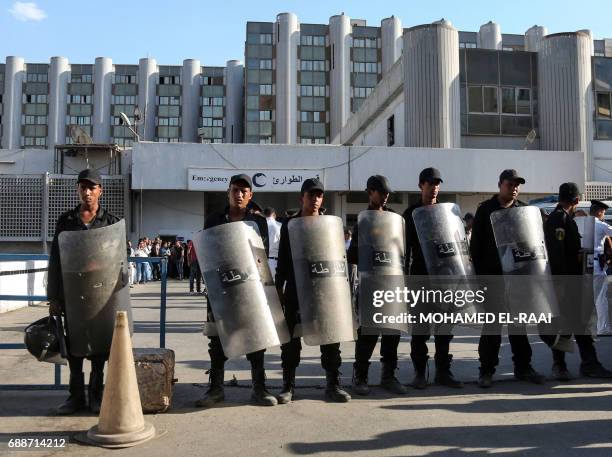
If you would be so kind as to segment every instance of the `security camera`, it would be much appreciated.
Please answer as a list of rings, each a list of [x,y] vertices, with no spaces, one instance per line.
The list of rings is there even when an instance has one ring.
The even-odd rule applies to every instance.
[[[124,125],[124,123],[127,127],[131,127],[131,123],[129,119],[125,113],[121,112],[120,113],[120,125]]]

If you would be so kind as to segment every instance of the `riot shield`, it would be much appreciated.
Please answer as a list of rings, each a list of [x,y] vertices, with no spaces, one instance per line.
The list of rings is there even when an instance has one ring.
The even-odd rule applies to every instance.
[[[474,289],[475,285],[470,283],[467,277],[474,274],[473,267],[469,255],[469,247],[461,215],[461,211],[458,205],[451,203],[438,203],[438,204],[422,206],[414,209],[412,215],[419,242],[428,272],[428,277],[411,277],[409,282],[410,288],[417,289],[424,287],[427,291],[427,295],[435,298],[413,305],[412,312],[423,317],[426,313],[434,312],[471,314],[476,311],[473,303],[466,303],[457,298],[461,292]],[[443,333],[450,330],[451,326],[447,325],[435,326],[435,333]],[[428,327],[416,326],[412,333],[419,333],[424,330],[428,334]]]
[[[412,214],[420,244],[429,275],[452,276],[466,276],[474,274],[472,265],[469,255],[469,248],[459,206],[452,203],[439,203],[439,204],[423,206],[415,209]]]
[[[512,314],[522,313],[550,314],[554,317],[559,315],[557,299],[550,269],[543,228],[542,218],[539,208],[531,206],[524,206],[499,210],[492,213],[490,218],[500,261],[504,275],[506,306]]]
[[[133,326],[130,301],[125,222],[122,220],[110,226],[90,230],[61,232],[58,237],[65,301],[66,323],[70,355],[80,357],[109,354],[114,328],[115,316],[118,311],[127,311],[131,333]]]
[[[355,340],[355,323],[351,302],[342,220],[334,216],[307,216],[290,219],[288,228],[295,275],[304,341],[309,345],[321,345]]]
[[[255,223],[250,221],[242,221],[220,225],[194,233],[193,240],[199,264],[206,284],[209,300],[215,319],[216,329],[226,356],[232,358],[283,344],[289,341],[290,337],[284,318],[279,298],[273,283],[263,242]]]
[[[403,217],[395,213],[384,211],[365,210],[360,212],[358,216],[359,276],[358,302],[359,320],[363,333],[368,329],[378,330],[387,329],[408,332],[408,323],[390,323],[386,320],[380,320],[380,314],[399,316],[409,310],[405,301],[384,302],[384,306],[374,302],[375,291],[391,291],[404,287],[405,223]]]

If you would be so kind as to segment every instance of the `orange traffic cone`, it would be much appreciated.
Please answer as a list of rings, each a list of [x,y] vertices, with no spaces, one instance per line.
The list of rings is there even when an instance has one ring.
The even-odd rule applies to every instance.
[[[98,425],[91,428],[87,434],[88,440],[96,445],[111,448],[131,447],[149,440],[155,436],[155,428],[150,424],[144,421],[140,399],[134,362],[127,313],[122,311],[117,313],[110,354],[107,381],[104,391]]]

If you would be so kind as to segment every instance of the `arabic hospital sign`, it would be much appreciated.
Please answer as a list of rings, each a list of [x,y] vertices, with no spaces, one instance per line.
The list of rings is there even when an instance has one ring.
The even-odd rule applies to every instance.
[[[316,177],[324,183],[324,175],[322,170],[302,170],[298,169],[286,170],[263,170],[243,169],[239,170],[231,169],[215,169],[189,168],[187,171],[187,189],[191,191],[225,191],[228,189],[231,176],[242,173],[249,175],[253,183],[253,191],[278,192],[299,192],[303,183],[306,179]]]

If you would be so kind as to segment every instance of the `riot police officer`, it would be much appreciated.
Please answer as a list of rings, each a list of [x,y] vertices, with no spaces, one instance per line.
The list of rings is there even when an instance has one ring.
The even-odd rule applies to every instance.
[[[519,176],[516,170],[506,169],[500,174],[498,184],[499,192],[488,200],[480,203],[474,217],[471,239],[470,250],[476,274],[481,275],[502,275],[503,271],[499,258],[490,217],[492,212],[526,205],[518,199],[520,185],[525,184],[525,179]],[[485,388],[491,387],[493,374],[499,362],[499,351],[501,344],[501,324],[496,323],[483,326],[478,348],[480,361],[479,386]],[[518,379],[540,384],[544,382],[544,377],[535,371],[531,364],[532,351],[527,335],[519,328],[514,328],[508,336],[513,355],[514,369],[514,375]]]
[[[411,275],[427,275],[428,272],[419,241],[412,213],[417,208],[438,203],[437,197],[439,192],[440,186],[443,182],[440,171],[433,167],[429,167],[422,170],[419,175],[419,188],[421,192],[420,201],[406,209],[403,214],[406,224],[406,246],[405,269]],[[413,362],[415,373],[412,386],[418,389],[425,389],[427,385],[426,370],[428,358],[427,342],[430,338],[428,324],[420,325],[413,329],[411,344],[411,358]],[[436,367],[435,382],[441,385],[456,388],[462,387],[462,383],[455,379],[450,369],[452,356],[449,352],[450,342],[454,336],[443,334],[435,334],[435,363]]]
[[[49,312],[53,315],[66,315],[64,287],[58,239],[59,234],[65,231],[93,230],[114,224],[120,220],[100,206],[99,201],[103,191],[102,186],[103,182],[99,172],[93,169],[85,169],[79,173],[77,180],[77,191],[81,202],[75,208],[65,212],[58,218],[50,254],[48,271],[47,295],[49,302]],[[70,370],[69,387],[69,398],[56,409],[57,414],[65,415],[74,413],[85,408],[86,404],[83,367],[84,357],[72,354],[68,343],[68,361]],[[89,380],[88,391],[89,410],[97,414],[100,409],[103,390],[104,366],[109,354],[94,355],[87,357],[91,362],[92,369]],[[69,335],[71,323],[67,318],[66,325],[66,330]]]
[[[301,342],[300,337],[293,337],[296,325],[299,321],[299,306],[297,288],[288,228],[289,222],[293,219],[303,217],[316,217],[323,214],[322,206],[324,195],[324,186],[318,178],[310,178],[305,180],[301,187],[300,198],[301,208],[299,212],[291,216],[282,223],[275,283],[281,297],[286,320],[292,338],[288,343],[281,345],[281,361],[283,372],[283,388],[278,397],[279,403],[283,404],[291,402],[294,394],[296,370],[300,362]],[[341,388],[339,370],[342,362],[340,348],[340,343],[320,345],[321,357],[321,363],[326,373],[327,386],[325,392],[326,400],[336,402],[347,402],[351,399],[350,395]]]
[[[580,303],[581,298],[576,296],[576,292],[580,293],[583,285],[579,276],[583,274],[583,266],[581,252],[581,238],[574,217],[580,198],[580,194],[577,184],[570,182],[561,184],[559,191],[559,202],[556,208],[549,216],[544,225],[545,239],[550,262],[551,271],[552,275],[567,275],[576,277],[576,283],[567,276],[563,282],[568,285],[562,298],[570,305],[562,308],[562,312],[573,314],[584,306],[588,309],[592,308],[592,303]],[[592,337],[587,331],[585,325],[582,334],[577,333],[573,324],[575,341],[578,346],[581,358],[580,372],[583,376],[597,378],[612,378],[612,372],[603,367],[598,360]],[[553,359],[553,377],[559,380],[569,380],[569,374],[565,360],[565,353],[552,347]],[[553,341],[554,337],[542,335],[542,339],[550,345]],[[575,322],[582,319],[570,317],[570,321]],[[576,287],[570,285],[575,283]]]
[[[240,221],[252,221],[256,223],[263,241],[267,255],[269,249],[268,240],[268,228],[266,218],[249,207],[253,195],[251,178],[245,174],[239,174],[231,177],[228,192],[229,205],[221,212],[214,213],[206,218],[204,229],[211,228],[223,224]],[[224,365],[227,360],[219,336],[209,336],[209,353],[211,361],[211,366],[209,374],[209,387],[203,398],[196,401],[196,406],[203,407],[209,407],[224,400]],[[257,404],[265,406],[273,406],[277,404],[276,398],[266,390],[265,381],[264,354],[266,350],[261,350],[249,354],[245,357],[250,361],[253,387],[251,399]],[[207,306],[207,315],[209,322],[214,322],[214,317],[211,306]]]
[[[358,336],[355,346],[355,361],[353,367],[353,391],[359,395],[369,395],[368,378],[368,373],[371,357],[378,340],[378,334],[366,334],[360,326],[358,330]],[[384,389],[395,394],[403,394],[407,392],[394,375],[397,368],[398,356],[397,351],[400,340],[400,334],[382,334],[381,336],[381,346],[380,350],[382,367],[380,386]],[[386,211],[395,212],[390,208],[386,206],[391,190],[387,178],[381,175],[375,175],[368,178],[366,189],[369,202],[367,210]],[[359,244],[358,225],[355,225],[347,254],[347,260],[349,264],[357,265],[359,261]]]

